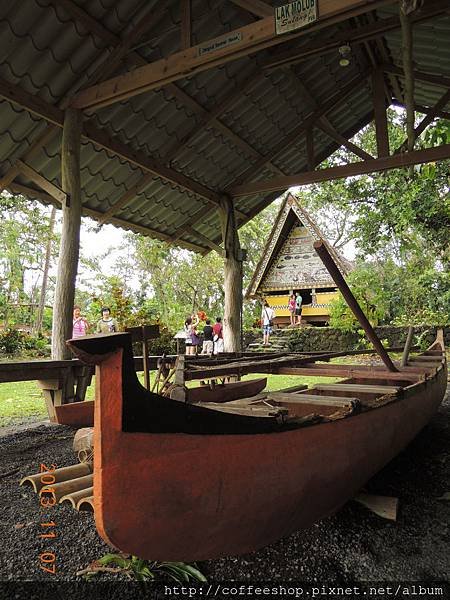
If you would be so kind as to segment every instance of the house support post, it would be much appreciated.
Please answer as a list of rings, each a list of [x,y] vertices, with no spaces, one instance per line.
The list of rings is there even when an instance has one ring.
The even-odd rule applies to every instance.
[[[72,320],[76,278],[78,266],[81,217],[80,149],[82,125],[82,114],[77,110],[70,108],[65,111],[61,150],[62,158],[62,187],[68,196],[68,200],[62,207],[62,228],[53,314],[52,341],[52,359],[61,360],[70,358],[71,354],[65,342],[72,337]]]
[[[223,246],[225,251],[224,268],[224,287],[225,299],[223,325],[224,329],[224,348],[225,352],[241,352],[241,325],[243,276],[242,271],[242,252],[240,245],[233,202],[229,196],[221,196],[218,208],[222,232]]]

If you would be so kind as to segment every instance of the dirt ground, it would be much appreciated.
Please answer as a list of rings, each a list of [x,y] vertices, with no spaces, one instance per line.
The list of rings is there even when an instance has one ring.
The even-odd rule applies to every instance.
[[[450,491],[450,402],[448,397],[432,421],[406,449],[367,484],[367,490],[375,494],[397,496],[400,500],[399,518],[396,523],[381,519],[354,502],[350,502],[336,515],[252,554],[200,563],[199,567],[211,581],[278,581],[333,582],[344,585],[357,581],[447,581],[450,570],[450,539],[449,535],[450,499],[440,498]],[[91,514],[76,513],[73,509],[59,506],[49,512],[40,510],[36,495],[28,488],[21,488],[17,485],[21,477],[38,471],[40,463],[54,463],[59,467],[75,463],[71,447],[73,435],[72,428],[42,424],[12,428],[0,437],[1,466],[0,473],[2,518],[0,522],[1,539],[0,554],[1,581],[19,580],[23,581],[48,580],[49,576],[39,568],[39,554],[47,550],[54,552],[57,558],[57,571],[51,581],[76,580],[78,571],[110,550],[97,534]],[[50,519],[55,520],[58,537],[54,540],[41,540],[38,536],[41,531],[40,523]]]

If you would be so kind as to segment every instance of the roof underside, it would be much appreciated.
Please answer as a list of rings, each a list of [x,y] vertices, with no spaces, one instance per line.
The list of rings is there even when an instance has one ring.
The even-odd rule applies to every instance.
[[[93,112],[87,111],[85,118],[112,137],[220,195],[237,183],[258,181],[279,174],[293,174],[308,170],[304,135],[283,146],[283,140],[312,113],[355,80],[356,84],[327,110],[326,117],[336,131],[348,139],[372,119],[373,110],[370,75],[374,62],[402,65],[400,31],[396,29],[368,43],[352,45],[351,65],[341,68],[337,50],[314,55],[288,68],[265,70],[261,67],[280,46],[237,60]],[[151,62],[180,50],[180,0],[166,0],[164,12],[158,0],[65,0],[61,2],[46,0],[3,0],[0,9],[0,77],[52,105],[61,107],[64,98],[87,86],[94,73],[112,51],[114,37],[119,44],[148,10],[154,8],[155,20],[135,43],[113,74],[125,72],[137,64]],[[210,251],[203,236],[220,243],[221,233],[215,205],[203,197],[154,175],[109,219],[115,224],[204,252]],[[81,180],[85,213],[95,217],[107,212],[147,174],[141,168],[83,139],[81,154]],[[7,100],[0,100],[0,175],[4,175],[17,159],[23,158],[46,129],[48,123]],[[414,60],[417,71],[445,75],[450,63],[450,16],[444,12],[414,25]],[[227,0],[192,0],[192,44],[200,43],[253,22],[258,18]],[[46,143],[25,161],[54,184],[61,186],[61,129],[56,128]],[[288,48],[306,45],[340,31],[361,26],[398,14],[396,3],[291,41]],[[269,204],[279,193],[235,198],[239,227]],[[418,106],[433,107],[446,89],[435,83],[416,81],[415,99]],[[316,163],[333,153],[339,144],[317,128],[313,130]],[[404,85],[402,77],[386,76],[387,93],[398,101]],[[99,24],[97,30],[75,16],[74,5]],[[212,113],[232,94],[234,99],[208,123],[207,112]],[[21,175],[13,181],[28,188],[37,186]]]

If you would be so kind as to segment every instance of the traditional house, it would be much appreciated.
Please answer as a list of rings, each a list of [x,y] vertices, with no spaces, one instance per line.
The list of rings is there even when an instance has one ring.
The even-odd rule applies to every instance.
[[[303,300],[302,323],[326,324],[329,317],[329,304],[338,295],[337,289],[328,272],[314,250],[313,245],[314,241],[325,238],[311,217],[293,196],[289,194],[280,209],[269,237],[246,294],[246,298],[255,298],[266,299],[275,312],[275,324],[279,326],[288,325],[290,321],[288,307],[289,296],[294,292],[300,292]],[[331,245],[327,244],[333,258],[344,275],[348,272],[350,265]]]

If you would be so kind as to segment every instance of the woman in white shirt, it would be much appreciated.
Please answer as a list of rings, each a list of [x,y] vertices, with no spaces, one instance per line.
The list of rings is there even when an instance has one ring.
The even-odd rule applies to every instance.
[[[275,316],[274,310],[270,307],[267,301],[265,301],[263,306],[261,318],[262,323],[263,337],[263,345],[269,345],[269,337],[272,332],[273,320]]]

